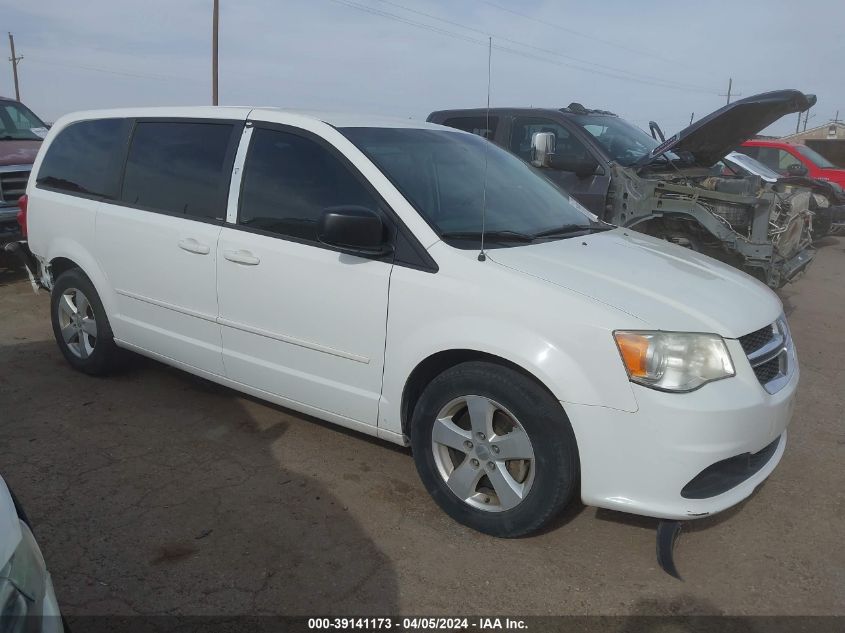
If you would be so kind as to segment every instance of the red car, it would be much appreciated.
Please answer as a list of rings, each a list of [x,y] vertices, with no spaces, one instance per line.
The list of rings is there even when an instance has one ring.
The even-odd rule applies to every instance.
[[[750,140],[743,143],[737,150],[755,159],[781,174],[788,176],[804,176],[833,182],[845,188],[845,169],[839,168],[817,152],[807,146],[772,140]]]

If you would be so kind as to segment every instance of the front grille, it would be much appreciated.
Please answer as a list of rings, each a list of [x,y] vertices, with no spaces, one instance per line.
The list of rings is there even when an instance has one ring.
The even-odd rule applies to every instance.
[[[751,354],[764,346],[771,341],[774,336],[774,329],[772,325],[767,326],[749,334],[743,336],[738,339],[747,356]]]
[[[761,384],[766,384],[778,375],[780,371],[780,359],[776,357],[753,368],[754,372]]]
[[[783,317],[772,324],[743,336],[738,339],[758,380],[767,392],[774,394],[786,385],[792,373],[794,368],[790,366],[792,343],[787,325]]]
[[[25,193],[27,182],[30,172],[29,170],[21,170],[17,171],[0,171],[0,202],[10,205],[17,204],[18,199]]]

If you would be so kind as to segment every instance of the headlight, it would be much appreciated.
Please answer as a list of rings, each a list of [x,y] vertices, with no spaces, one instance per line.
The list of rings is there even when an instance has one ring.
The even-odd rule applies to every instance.
[[[46,568],[39,548],[29,528],[21,522],[22,539],[9,561],[0,571],[0,625],[4,622],[9,623],[13,632],[18,623],[23,626],[24,620],[22,616],[33,615],[32,611],[37,609],[43,597],[46,575]]]
[[[681,392],[692,391],[711,381],[735,375],[733,363],[723,339],[719,335],[675,332],[615,331],[614,337],[631,381],[660,390]]]

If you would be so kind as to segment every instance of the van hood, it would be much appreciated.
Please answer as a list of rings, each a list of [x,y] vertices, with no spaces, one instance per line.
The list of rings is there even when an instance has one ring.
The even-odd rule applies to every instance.
[[[782,312],[782,303],[768,287],[746,274],[716,260],[676,245],[625,229],[616,229],[587,236],[487,251],[488,258],[500,265],[547,281],[560,287],[589,297],[642,320],[644,328],[661,330],[716,333],[726,338],[737,338],[774,322]]]
[[[633,165],[643,167],[669,151],[691,155],[695,166],[710,167],[735,148],[785,115],[807,110],[816,103],[816,95],[807,95],[797,90],[788,89],[763,93],[733,102],[707,115],[660,144]]]
[[[17,165],[31,165],[34,161],[41,144],[41,140],[0,140],[0,166]]]

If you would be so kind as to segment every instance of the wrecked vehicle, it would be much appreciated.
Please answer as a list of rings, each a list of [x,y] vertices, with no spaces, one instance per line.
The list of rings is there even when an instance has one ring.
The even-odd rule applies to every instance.
[[[656,236],[731,263],[777,289],[804,270],[813,258],[809,191],[777,192],[759,177],[713,176],[712,166],[742,142],[785,115],[805,110],[815,103],[815,97],[795,90],[780,90],[739,100],[714,112],[661,143],[610,111],[588,109],[576,103],[562,109],[506,108],[437,111],[428,116],[428,121],[479,134],[523,158],[605,221]]]
[[[845,190],[837,183],[807,176],[784,176],[757,160],[743,153],[735,151],[728,154],[720,163],[724,168],[723,175],[738,174],[742,176],[756,175],[777,188],[783,193],[795,188],[802,187],[811,190],[810,209],[813,213],[812,228],[812,238],[817,240],[833,232],[835,228],[845,225]]]

